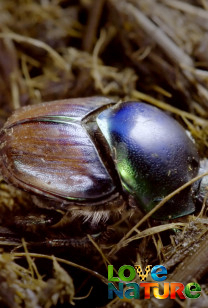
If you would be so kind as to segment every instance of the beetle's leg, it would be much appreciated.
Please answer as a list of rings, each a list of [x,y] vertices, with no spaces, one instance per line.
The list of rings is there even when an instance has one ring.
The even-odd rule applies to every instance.
[[[17,233],[12,231],[8,228],[4,227],[0,227],[0,243],[2,247],[3,245],[5,250],[5,246],[10,249],[11,248],[18,246],[20,246],[22,242],[21,243],[21,238],[16,234]]]
[[[6,220],[5,226],[10,228],[13,229],[18,229],[18,232],[23,232],[23,236],[25,236],[25,232],[33,233],[37,233],[55,224],[62,218],[62,214],[54,210],[41,209],[34,207],[30,212],[25,213],[25,210],[15,213],[15,216],[12,212],[11,217],[6,217],[10,219]]]
[[[208,206],[208,175],[205,175],[195,184],[194,189],[194,197],[196,201],[200,206],[200,208],[203,203],[205,205],[203,206]],[[208,172],[208,159],[205,159],[200,162],[200,166],[199,175],[204,173],[207,172]]]
[[[63,233],[56,234],[52,232],[52,233],[47,230],[46,234],[39,236],[36,232],[35,237],[30,233],[25,233],[24,236],[28,248],[46,249],[46,251],[50,251],[50,249],[53,249],[53,254],[55,248],[59,252],[63,250],[74,248],[74,249],[79,250],[87,249],[88,254],[95,250],[95,248],[92,244],[89,237],[86,235],[80,238],[67,236],[63,236]],[[9,250],[18,249],[22,247],[22,239],[23,235],[20,233],[5,227],[0,227],[0,245],[4,247],[5,250]],[[94,241],[99,237],[99,242],[106,241],[106,238],[112,238],[112,231],[109,236],[109,231],[105,231],[104,233],[99,233],[91,236]]]

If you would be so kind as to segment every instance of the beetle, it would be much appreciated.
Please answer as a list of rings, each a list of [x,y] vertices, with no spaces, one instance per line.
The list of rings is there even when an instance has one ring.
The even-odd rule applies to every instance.
[[[111,99],[103,97],[89,97],[83,98],[67,99],[23,107],[15,111],[8,119],[1,131],[0,138],[0,148],[1,170],[3,176],[6,181],[17,187],[30,192],[39,199],[46,198],[44,203],[36,202],[40,207],[62,211],[75,216],[82,215],[92,226],[109,219],[112,213],[120,213],[129,208],[138,208],[145,212],[149,212],[162,198],[193,178],[200,172],[200,159],[195,145],[182,126],[168,114],[153,106],[146,103],[133,101],[115,103]],[[153,218],[162,220],[175,218],[193,213],[195,209],[194,195],[200,190],[200,183],[188,187],[176,195],[154,214]]]

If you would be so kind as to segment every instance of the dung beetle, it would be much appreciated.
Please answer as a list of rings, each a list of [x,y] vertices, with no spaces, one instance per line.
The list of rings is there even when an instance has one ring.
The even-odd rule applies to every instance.
[[[23,107],[13,113],[4,126],[1,132],[0,141],[1,172],[6,181],[39,197],[47,197],[49,201],[43,204],[46,208],[81,214],[91,219],[92,223],[97,223],[102,219],[108,219],[111,212],[121,212],[129,207],[138,207],[144,212],[149,212],[162,198],[193,178],[199,173],[200,165],[199,156],[195,145],[182,126],[173,118],[161,110],[146,103],[133,101],[116,103],[105,97],[88,97],[90,98],[67,99]],[[195,212],[195,206],[194,197],[200,189],[200,182],[194,186],[190,186],[176,195],[154,214],[153,218],[163,220],[182,216]]]

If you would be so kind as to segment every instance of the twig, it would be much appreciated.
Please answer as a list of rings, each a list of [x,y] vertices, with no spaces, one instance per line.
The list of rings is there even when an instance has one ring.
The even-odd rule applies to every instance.
[[[91,7],[89,11],[88,22],[86,28],[86,32],[83,41],[83,49],[88,52],[90,52],[94,49],[93,48],[95,42],[97,30],[100,20],[105,0],[95,0],[97,1],[93,1]]]
[[[69,64],[52,48],[47,44],[44,42],[33,38],[10,32],[5,32],[7,33],[0,33],[0,38],[9,38],[16,41],[20,43],[22,43],[22,42],[30,44],[43,49],[46,50],[51,57],[62,69],[67,70],[68,70],[69,66]]]
[[[183,12],[188,13],[195,16],[196,17],[207,19],[205,20],[208,21],[208,12],[205,10],[187,3],[183,2],[184,1],[170,0],[163,0],[164,3],[169,6],[175,9],[177,9]]]
[[[56,257],[56,261],[67,265],[72,266],[79,269],[89,273],[93,276],[94,276],[102,281],[103,283],[108,284],[108,282],[107,278],[106,278],[97,272],[85,267],[75,263],[68,260],[67,260],[60,258]],[[42,254],[34,253],[29,253],[27,254],[31,257],[37,258],[41,258],[51,260],[53,260],[53,257],[51,256],[46,255]],[[11,253],[12,255],[13,256],[17,258],[21,257],[25,257],[27,255],[24,253]]]
[[[129,231],[113,248],[109,253],[108,255],[110,256],[114,254],[122,247],[123,247],[123,241],[130,237],[131,234],[140,226],[150,217],[158,210],[169,200],[174,196],[180,192],[187,187],[191,185],[198,180],[204,176],[208,175],[208,172],[206,172],[194,178],[180,187],[179,188],[168,195],[160,202],[137,223],[133,228],[129,230]]]
[[[125,1],[120,1],[118,5],[118,3],[116,3],[116,7],[120,10],[122,10],[131,16],[135,19],[135,23],[146,32],[146,34],[150,36],[153,41],[159,46],[172,61],[178,65],[182,65],[193,66],[193,62],[191,58],[180,48],[158,27],[145,16],[141,11],[131,4]],[[114,2],[114,0],[110,1]]]

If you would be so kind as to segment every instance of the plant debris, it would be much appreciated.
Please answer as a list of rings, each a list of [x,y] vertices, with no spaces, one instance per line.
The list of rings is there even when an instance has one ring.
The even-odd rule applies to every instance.
[[[13,110],[26,105],[66,98],[105,95],[116,101],[123,100],[142,100],[159,107],[173,115],[192,134],[202,158],[208,158],[208,58],[207,54],[208,42],[208,0],[80,0],[76,1],[64,0],[0,0],[0,122],[1,128]],[[102,237],[89,235],[82,239],[83,250],[76,242],[65,237],[60,230],[44,234],[26,234],[5,226],[5,220],[19,219],[19,225],[33,206],[32,196],[8,185],[1,178],[0,187],[0,247],[0,306],[16,308],[23,307],[67,307],[111,307],[208,307],[208,268],[207,263],[208,249],[208,221],[207,200],[195,214],[172,221],[161,222],[151,220],[151,213],[142,217],[140,213],[135,214],[129,213],[109,228]],[[107,301],[107,264],[113,264],[116,269],[125,264],[140,264],[144,267],[149,264],[164,264],[168,270],[168,281],[198,282],[202,289],[202,296],[195,301],[163,300],[133,300],[126,302],[117,299]],[[39,226],[48,213],[43,213],[39,222]],[[165,203],[167,196],[158,207]],[[33,219],[32,213],[28,221]]]

